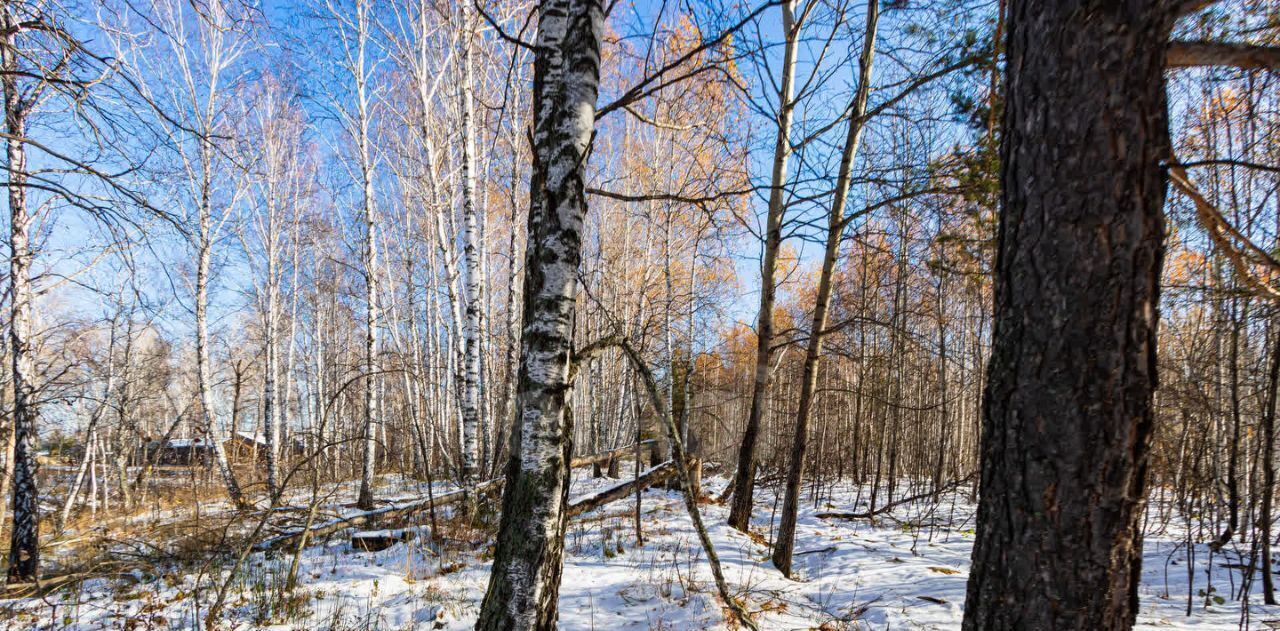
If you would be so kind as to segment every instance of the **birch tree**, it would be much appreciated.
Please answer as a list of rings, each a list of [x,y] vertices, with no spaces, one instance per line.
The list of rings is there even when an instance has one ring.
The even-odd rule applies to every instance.
[[[293,338],[284,328],[286,289],[297,294],[297,229],[301,204],[307,193],[306,179],[310,174],[302,144],[304,125],[300,112],[278,79],[269,77],[262,80],[262,90],[253,98],[252,129],[248,133],[252,146],[245,158],[256,163],[252,177],[258,190],[253,200],[256,207],[251,220],[256,246],[247,248],[256,267],[255,287],[259,298],[265,360],[263,369],[262,420],[268,494],[273,505],[282,491],[280,484],[280,441],[289,397],[288,378],[281,375],[291,375]],[[295,282],[286,285],[285,278],[291,267]],[[286,258],[290,250],[295,253],[293,265]],[[297,318],[291,316],[287,319],[292,327]]]
[[[153,59],[134,50],[136,67],[157,71],[160,86],[146,88],[150,99],[172,110],[177,118],[161,115],[157,124],[163,128],[181,172],[180,198],[189,213],[186,238],[194,254],[193,305],[197,386],[202,426],[227,493],[234,504],[243,508],[248,504],[224,451],[225,436],[217,421],[208,313],[215,252],[225,235],[235,207],[245,192],[243,175],[226,177],[224,157],[227,147],[219,146],[219,139],[228,137],[228,92],[235,88],[243,70],[237,65],[249,47],[243,33],[246,24],[220,0],[212,0],[203,11],[189,11],[185,3],[162,0],[149,6],[162,34],[164,59]]]
[[[784,0],[781,5],[782,31],[784,39],[782,66],[779,71],[774,148],[769,183],[769,196],[762,242],[760,294],[756,327],[756,351],[749,410],[738,456],[733,482],[733,492],[729,524],[740,531],[748,532],[752,509],[756,468],[755,451],[762,419],[765,415],[774,339],[774,305],[777,287],[775,277],[779,252],[783,241],[783,223],[785,218],[788,162],[793,151],[791,131],[796,102],[795,85],[798,49],[805,18],[816,3],[807,3],[804,10],[797,16],[798,0]]]
[[[778,534],[775,540],[772,562],[784,575],[790,576],[801,480],[807,443],[809,417],[811,413],[832,291],[832,278],[844,232],[851,218],[845,215],[853,166],[867,122],[867,103],[870,92],[879,16],[879,0],[867,2],[862,52],[859,58],[856,88],[850,107],[848,127],[830,207],[822,262],[804,362],[792,449]]]
[[[480,259],[482,255],[475,183],[476,173],[475,117],[474,104],[473,41],[477,38],[471,2],[461,2],[461,35],[459,44],[461,132],[461,185],[464,231],[463,257],[465,262],[463,344],[463,379],[461,400],[462,418],[462,476],[464,485],[474,484],[479,465],[478,435],[480,431],[480,386],[481,372],[479,331],[481,315],[480,292]]]
[[[5,464],[12,467],[12,506],[13,526],[10,540],[8,578],[9,583],[31,582],[39,578],[40,566],[38,496],[35,475],[35,439],[40,414],[36,396],[33,338],[34,332],[34,294],[32,287],[31,215],[27,206],[26,183],[27,157],[23,139],[26,135],[27,119],[42,87],[28,88],[19,84],[21,51],[18,42],[21,18],[12,5],[6,4],[3,8],[3,33],[0,37],[0,82],[4,97],[10,228],[8,239],[11,292],[9,300],[10,316],[8,341],[13,386],[12,457]]]
[[[533,82],[533,161],[525,268],[520,374],[517,383],[517,414],[511,436],[497,547],[477,630],[550,630],[555,629],[567,517],[571,428],[566,412],[583,224],[586,207],[584,187],[585,165],[592,139],[600,74],[600,50],[604,16],[602,5],[595,0],[544,0],[539,6]]]
[[[123,121],[132,121],[142,95],[130,81],[119,81],[119,70],[96,45],[80,38],[85,30],[67,25],[80,16],[62,3],[5,2],[0,9],[0,84],[5,106],[6,189],[9,211],[6,317],[5,369],[0,373],[9,387],[0,399],[11,405],[12,415],[0,423],[0,488],[13,491],[9,582],[24,583],[39,578],[39,491],[34,460],[42,400],[49,400],[51,381],[72,368],[37,360],[40,339],[49,337],[49,323],[42,322],[36,305],[41,296],[79,277],[122,246],[129,234],[121,225],[137,219],[129,213],[139,206],[170,222],[172,216],[149,205],[131,176],[142,169],[134,150],[148,148]],[[97,244],[87,235],[76,244],[94,253],[78,270],[62,269],[59,280],[41,282],[34,264],[40,241],[52,231],[47,220],[56,211],[66,208],[78,210],[89,225],[102,227],[122,240],[113,244]],[[62,351],[67,349],[68,339],[49,340]]]
[[[40,578],[39,523],[39,486],[36,469],[36,447],[41,415],[41,400],[46,398],[38,371],[38,338],[47,325],[40,321],[36,300],[52,286],[36,287],[37,215],[47,216],[56,205],[84,209],[87,218],[105,225],[119,217],[124,200],[139,201],[136,192],[96,166],[96,159],[121,158],[114,127],[108,122],[94,87],[106,81],[110,74],[84,43],[68,30],[66,6],[7,1],[0,8],[0,90],[4,103],[5,186],[9,210],[7,278],[7,332],[3,355],[9,389],[0,399],[10,405],[8,417],[0,421],[0,494],[12,490],[8,582],[27,583]],[[98,127],[99,135],[86,141],[72,133],[60,136],[56,148],[36,135],[79,123]],[[90,194],[67,182],[79,177],[101,189]],[[57,118],[39,119],[35,115],[47,113]],[[65,278],[74,279],[80,272],[73,272]]]
[[[380,338],[379,275],[379,218],[375,193],[375,149],[373,142],[374,73],[378,62],[375,58],[373,5],[369,0],[355,0],[349,3],[326,0],[324,8],[338,45],[336,68],[344,89],[328,95],[343,132],[352,142],[349,171],[358,189],[356,196],[360,217],[362,248],[360,267],[364,282],[365,323],[362,366],[364,373],[364,409],[360,443],[362,447],[359,491],[357,506],[367,511],[374,506],[373,489],[381,418],[379,364]]]

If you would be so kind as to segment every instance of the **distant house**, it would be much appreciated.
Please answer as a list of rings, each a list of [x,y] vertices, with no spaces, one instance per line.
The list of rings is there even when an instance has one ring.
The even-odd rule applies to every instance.
[[[165,441],[151,441],[146,446],[146,452],[156,459],[157,464],[175,466],[187,466],[197,464],[202,464],[213,461],[212,444],[203,438],[172,438]]]
[[[214,456],[211,443],[203,438],[173,438],[162,444],[161,441],[152,441],[146,445],[147,453],[157,457],[157,464],[184,466],[209,463],[213,462]],[[234,465],[241,465],[264,461],[266,452],[266,441],[263,435],[237,431],[223,442],[223,449],[229,462]],[[295,453],[301,453],[302,442],[294,440],[293,449]]]
[[[64,454],[59,454],[56,455],[45,449],[37,451],[35,455],[36,461],[39,465],[52,466],[67,464],[68,462]]]
[[[266,451],[266,438],[260,434],[251,434],[247,432],[237,431],[224,443],[224,449],[229,460],[235,463],[246,463],[256,461],[264,458]]]

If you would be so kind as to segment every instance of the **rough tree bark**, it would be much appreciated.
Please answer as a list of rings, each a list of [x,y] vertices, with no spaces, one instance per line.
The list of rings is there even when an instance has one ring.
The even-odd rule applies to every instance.
[[[995,327],[984,400],[978,528],[965,609],[964,629],[1128,629],[1135,621],[1141,558],[1141,525],[1156,373],[1156,336],[1163,247],[1165,180],[1160,163],[1170,154],[1163,72],[1165,45],[1180,3],[1150,0],[1109,3],[1075,1],[1017,0],[1009,4],[1006,105],[1001,152],[1001,204],[995,286]]]
[[[1274,581],[1271,554],[1272,545],[1271,538],[1273,522],[1273,498],[1276,482],[1276,469],[1274,460],[1275,440],[1275,425],[1277,409],[1277,397],[1280,393],[1280,326],[1276,326],[1273,319],[1272,347],[1267,380],[1265,405],[1262,417],[1263,451],[1263,487],[1261,491],[1261,505],[1258,519],[1259,539],[1261,543],[1261,567],[1264,601],[1268,605],[1276,604]]]
[[[578,264],[581,258],[581,236],[586,208],[584,193],[585,164],[593,132],[599,80],[603,9],[599,0],[545,0],[540,3],[534,69],[533,160],[523,296],[524,300],[520,369],[517,384],[517,414],[511,434],[499,536],[488,587],[476,628],[486,630],[555,629],[568,503],[569,464],[572,448],[566,400],[572,351]]]

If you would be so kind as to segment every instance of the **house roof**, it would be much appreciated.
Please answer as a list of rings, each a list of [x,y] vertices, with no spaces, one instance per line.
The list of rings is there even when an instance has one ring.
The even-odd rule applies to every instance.
[[[233,437],[247,442],[256,443],[257,445],[264,446],[267,444],[264,436],[260,434],[253,434],[242,431],[236,431]]]
[[[167,448],[176,449],[201,448],[207,448],[210,444],[203,438],[195,437],[197,438],[172,438],[165,442],[164,446]]]

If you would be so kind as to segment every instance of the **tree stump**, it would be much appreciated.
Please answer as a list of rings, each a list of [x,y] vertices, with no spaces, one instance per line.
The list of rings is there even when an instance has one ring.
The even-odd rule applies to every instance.
[[[701,498],[701,485],[703,465],[701,458],[693,458],[689,460],[689,479],[691,487],[689,490],[694,498]]]

